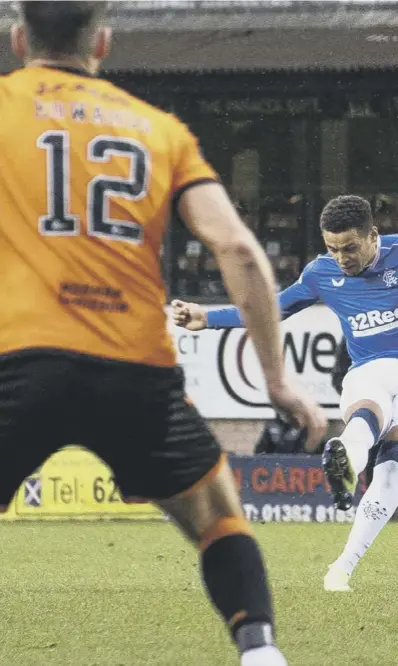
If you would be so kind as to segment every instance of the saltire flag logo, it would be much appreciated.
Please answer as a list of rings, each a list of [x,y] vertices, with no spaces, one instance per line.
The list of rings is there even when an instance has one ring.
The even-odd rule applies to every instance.
[[[41,479],[32,477],[25,480],[24,487],[24,502],[26,506],[35,507],[41,506],[41,489],[42,491],[41,483]]]

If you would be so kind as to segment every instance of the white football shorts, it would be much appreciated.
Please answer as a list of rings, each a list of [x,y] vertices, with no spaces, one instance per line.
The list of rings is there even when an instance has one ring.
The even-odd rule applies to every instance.
[[[348,371],[343,381],[340,404],[343,420],[348,409],[354,404],[363,400],[372,401],[378,405],[383,415],[383,425],[381,438],[394,426],[398,425],[398,358],[381,358],[369,362],[363,365]]]

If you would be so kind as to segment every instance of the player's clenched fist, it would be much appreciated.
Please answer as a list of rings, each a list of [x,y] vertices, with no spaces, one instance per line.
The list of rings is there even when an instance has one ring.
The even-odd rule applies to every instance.
[[[196,331],[204,329],[207,327],[207,311],[195,303],[178,300],[174,300],[171,304],[172,308],[172,312],[173,322],[176,326],[183,327],[191,331]]]

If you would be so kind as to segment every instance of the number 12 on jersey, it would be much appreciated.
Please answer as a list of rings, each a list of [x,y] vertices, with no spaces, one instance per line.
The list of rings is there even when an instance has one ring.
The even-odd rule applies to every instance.
[[[143,227],[136,222],[113,219],[109,217],[109,198],[120,197],[137,202],[146,196],[150,170],[150,155],[143,145],[131,139],[102,135],[98,135],[87,144],[86,155],[78,158],[97,163],[107,163],[115,156],[122,156],[129,160],[129,174],[127,178],[97,175],[88,184],[86,196],[87,234],[114,240],[126,240],[138,244],[143,243]],[[47,189],[47,214],[39,217],[39,230],[42,235],[63,236],[74,236],[80,234],[80,221],[78,216],[72,214],[70,210],[71,165],[70,136],[68,131],[48,130],[37,139],[36,146],[46,151]]]

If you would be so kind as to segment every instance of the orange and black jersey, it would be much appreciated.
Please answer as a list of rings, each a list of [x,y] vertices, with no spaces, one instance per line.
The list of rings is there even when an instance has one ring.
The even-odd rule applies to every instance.
[[[106,82],[72,71],[33,67],[17,71],[0,79],[0,206],[0,354],[30,348],[55,348],[157,366],[173,366],[175,362],[174,346],[167,330],[164,310],[165,292],[160,269],[160,249],[173,197],[194,183],[217,179],[216,174],[201,156],[196,139],[180,121]]]

